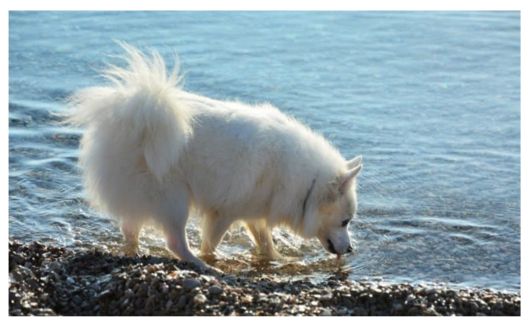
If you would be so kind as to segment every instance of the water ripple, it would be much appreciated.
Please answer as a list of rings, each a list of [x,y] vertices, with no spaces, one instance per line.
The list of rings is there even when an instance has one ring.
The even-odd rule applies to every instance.
[[[23,241],[38,240],[73,247],[104,247],[120,254],[122,242],[116,221],[89,208],[85,202],[77,159],[81,131],[60,125],[65,99],[73,90],[102,82],[95,73],[119,51],[112,39],[124,40],[141,47],[155,47],[168,59],[178,51],[186,77],[186,89],[216,98],[258,102],[269,101],[328,137],[347,158],[363,153],[365,164],[359,180],[359,212],[349,229],[355,241],[355,253],[339,261],[327,254],[316,240],[306,241],[280,229],[274,232],[278,249],[292,259],[281,262],[263,262],[252,255],[256,248],[241,227],[235,224],[219,248],[218,267],[234,272],[271,272],[291,278],[308,277],[317,280],[338,275],[358,279],[419,282],[450,282],[454,284],[518,290],[520,281],[520,53],[519,12],[272,12],[11,12],[9,23],[9,236]],[[141,252],[169,256],[159,230],[151,226],[142,232]],[[194,218],[188,232],[191,247],[197,252],[201,235]]]

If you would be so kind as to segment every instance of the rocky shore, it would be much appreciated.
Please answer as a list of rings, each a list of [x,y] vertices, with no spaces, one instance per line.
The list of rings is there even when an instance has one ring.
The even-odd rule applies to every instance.
[[[25,244],[9,241],[9,315],[328,315],[520,315],[520,294],[502,293],[489,290],[452,289],[445,287],[414,286],[407,284],[382,285],[375,283],[356,282],[332,277],[318,285],[307,280],[291,281],[268,274],[257,276],[240,276],[228,274],[200,273],[190,264],[176,260],[151,256],[133,257],[122,257],[99,251],[74,251],[63,248],[47,246],[37,243]]]

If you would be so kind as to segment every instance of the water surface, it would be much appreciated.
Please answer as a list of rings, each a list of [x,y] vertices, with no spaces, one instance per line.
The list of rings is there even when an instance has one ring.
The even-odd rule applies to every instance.
[[[345,259],[343,269],[351,279],[422,282],[445,282],[455,285],[520,290],[520,20],[517,12],[325,12],[321,13],[271,12],[254,13],[164,12],[11,12],[9,26],[9,237],[25,241],[38,240],[70,247],[102,246],[118,251],[121,241],[118,228],[111,219],[88,208],[84,200],[77,162],[80,130],[59,126],[56,114],[64,110],[64,99],[76,89],[102,82],[95,72],[121,52],[113,40],[122,40],[143,48],[157,48],[168,61],[178,52],[186,79],[185,89],[219,99],[236,99],[252,103],[268,101],[325,135],[348,158],[362,153],[365,163],[359,182],[359,214],[349,230],[356,241],[356,254]],[[317,280],[334,273],[338,263],[314,241],[304,241],[281,230],[275,231],[279,249],[296,260],[289,263],[260,264],[249,253],[253,245],[237,225],[218,249],[223,256],[217,266],[237,271],[257,269],[285,276],[309,276]],[[142,253],[168,255],[157,230],[147,229],[142,236]],[[200,237],[195,225],[188,229],[192,247],[197,248]]]

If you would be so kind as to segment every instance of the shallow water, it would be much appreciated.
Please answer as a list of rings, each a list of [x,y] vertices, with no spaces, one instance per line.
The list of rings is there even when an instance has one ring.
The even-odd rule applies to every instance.
[[[359,182],[359,213],[349,230],[356,241],[356,253],[340,262],[324,252],[316,241],[303,241],[282,230],[275,231],[280,251],[294,258],[292,262],[270,263],[259,262],[249,254],[253,244],[236,225],[219,248],[221,256],[216,265],[227,270],[274,272],[282,276],[308,276],[317,280],[339,271],[353,279],[420,282],[447,282],[456,286],[486,287],[511,291],[520,289],[520,97],[519,14],[515,12],[344,12],[306,13],[112,12],[10,12],[9,85],[9,236],[24,241],[37,240],[73,247],[103,246],[118,251],[121,239],[117,226],[107,217],[89,209],[84,201],[77,163],[79,131],[57,125],[66,95],[79,88],[101,82],[96,73],[106,62],[115,62],[120,50],[113,40],[124,40],[136,46],[157,48],[169,61],[177,51],[186,77],[185,88],[211,97],[252,102],[269,101],[325,135],[347,158],[362,153],[365,163]],[[142,252],[165,255],[164,242],[155,229],[145,229],[142,238]],[[192,247],[197,248],[200,234],[194,225],[188,229]]]

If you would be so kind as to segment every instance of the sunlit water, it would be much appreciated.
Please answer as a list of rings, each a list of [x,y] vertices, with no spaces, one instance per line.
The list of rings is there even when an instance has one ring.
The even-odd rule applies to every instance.
[[[118,252],[122,238],[114,221],[88,208],[84,200],[77,162],[80,131],[62,127],[56,114],[64,109],[64,98],[77,89],[102,82],[95,73],[107,62],[115,62],[120,50],[113,40],[122,40],[141,47],[154,47],[169,60],[178,52],[186,78],[185,89],[215,98],[257,102],[269,101],[325,135],[347,158],[362,153],[365,163],[359,182],[359,214],[349,229],[356,242],[356,253],[339,263],[314,241],[304,241],[278,229],[275,233],[279,249],[294,261],[264,264],[253,257],[250,238],[236,226],[220,246],[218,266],[232,272],[254,271],[275,273],[282,277],[307,276],[317,280],[335,273],[339,264],[351,279],[422,282],[447,282],[456,286],[487,287],[506,290],[520,290],[520,151],[519,14],[507,12],[457,13],[402,12],[322,13],[152,13],[74,13],[10,13],[9,84],[9,237],[26,241],[37,240],[72,247],[104,246]],[[146,229],[142,237],[142,252],[168,256],[158,231]],[[188,230],[193,249],[198,248],[200,233],[193,224]]]

